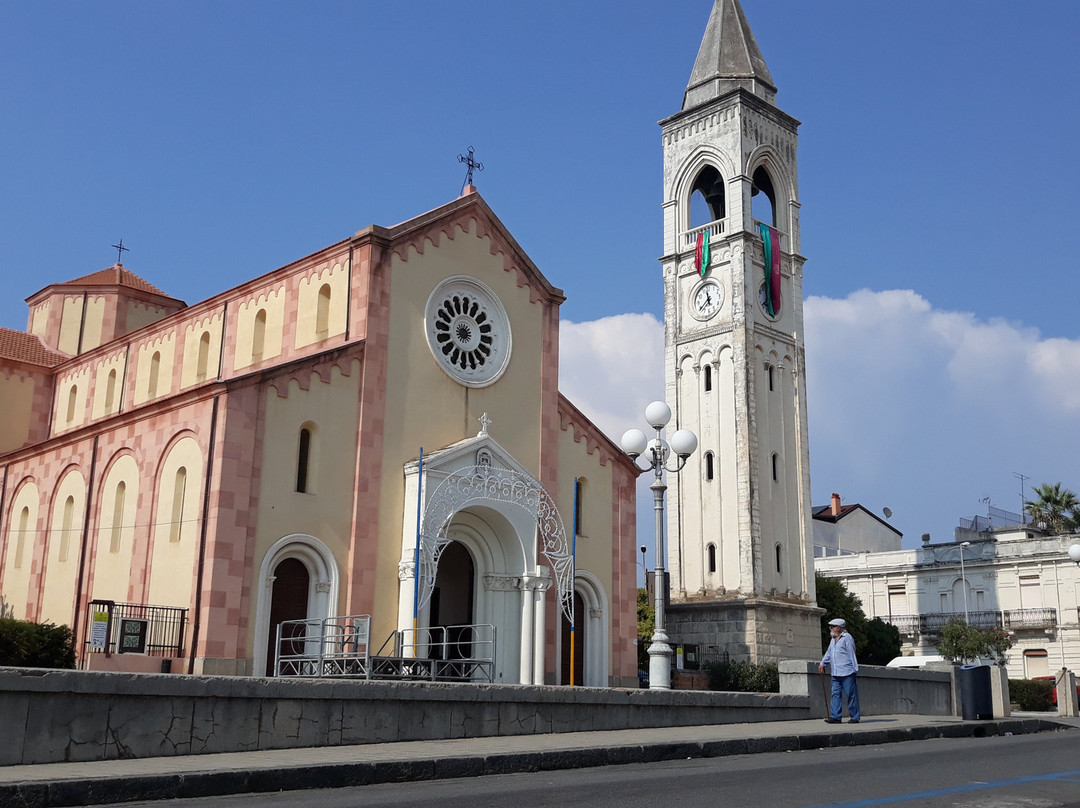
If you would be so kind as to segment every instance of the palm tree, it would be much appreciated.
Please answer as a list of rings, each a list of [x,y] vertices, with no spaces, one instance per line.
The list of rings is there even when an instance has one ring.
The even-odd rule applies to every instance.
[[[1068,489],[1063,488],[1061,482],[1051,484],[1045,483],[1032,489],[1037,498],[1023,503],[1033,522],[1037,525],[1043,524],[1054,534],[1076,529],[1078,512],[1080,512],[1080,502],[1075,493]]]

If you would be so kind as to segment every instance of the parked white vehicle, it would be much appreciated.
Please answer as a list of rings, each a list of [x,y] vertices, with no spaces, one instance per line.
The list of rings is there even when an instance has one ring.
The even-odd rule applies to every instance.
[[[886,667],[891,668],[917,669],[931,663],[947,662],[947,661],[942,655],[926,655],[924,656],[903,656],[897,657],[887,663]]]

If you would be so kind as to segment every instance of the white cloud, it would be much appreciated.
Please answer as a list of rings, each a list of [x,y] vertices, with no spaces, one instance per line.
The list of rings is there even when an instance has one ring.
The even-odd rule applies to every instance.
[[[834,489],[849,502],[859,501],[876,512],[889,505],[909,547],[923,531],[947,540],[959,518],[983,513],[979,500],[989,495],[994,505],[1016,512],[1021,509],[1020,482],[1013,473],[1030,475],[1029,485],[1060,480],[1076,490],[1080,477],[1072,441],[1080,421],[1080,340],[1042,339],[1037,329],[998,319],[982,320],[970,313],[938,310],[910,289],[877,292],[862,289],[841,300],[810,296],[805,304],[812,482],[815,500],[823,502]]]
[[[580,323],[562,321],[560,333],[560,390],[610,437],[617,442],[626,429],[643,426],[645,406],[650,402],[664,397],[664,378],[663,357],[664,325],[652,314],[623,314]]]
[[[997,319],[981,320],[975,314],[934,309],[927,300],[911,290],[859,291],[843,299],[809,297],[805,303],[812,487],[816,504],[824,503],[832,491],[875,512],[888,505],[895,513],[893,524],[905,533],[905,546],[914,546],[922,532],[931,532],[938,541],[949,538],[959,518],[986,513],[979,500],[989,495],[995,506],[1019,512],[1022,485],[1013,472],[1028,476],[1026,496],[1034,484],[1059,481],[1080,491],[1080,467],[1075,446],[1080,417],[1080,339],[1043,339],[1037,329]],[[561,324],[561,390],[616,441],[625,429],[641,425],[645,404],[663,396],[663,324],[650,314],[627,314],[586,322]]]

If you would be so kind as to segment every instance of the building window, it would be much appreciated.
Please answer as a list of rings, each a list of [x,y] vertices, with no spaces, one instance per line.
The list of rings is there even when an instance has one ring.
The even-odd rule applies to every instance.
[[[714,478],[714,454],[711,452],[706,452],[704,457],[705,463],[705,477],[706,481],[712,481]]]
[[[117,374],[115,369],[111,369],[107,377],[105,400],[105,409],[107,413],[111,413],[114,408],[116,390]]]
[[[318,294],[316,320],[316,338],[321,340],[328,336],[329,328],[329,321],[331,297],[331,288],[329,284],[324,284],[320,289]]]
[[[77,386],[73,384],[69,390],[68,396],[66,416],[66,421],[68,425],[73,424],[75,417],[77,398]]]
[[[267,315],[265,309],[260,309],[255,317],[252,338],[252,357],[253,361],[257,361],[261,360],[265,347],[265,336]]]
[[[584,536],[584,479],[579,477],[575,479],[575,510],[574,515],[576,535]]]
[[[174,486],[170,527],[170,542],[179,542],[182,536],[184,507],[186,495],[186,468],[181,466],[177,471],[174,480]]]
[[[1043,608],[1042,592],[1040,579],[1039,575],[1029,576],[1020,575],[1019,579],[1020,591],[1020,605],[1021,609],[1036,609]]]
[[[712,366],[707,364],[704,368],[703,379],[704,392],[712,392]]]
[[[111,532],[110,547],[109,549],[111,553],[118,553],[120,549],[122,524],[124,512],[126,485],[124,481],[120,481],[117,485],[114,493],[113,514],[113,519]]]
[[[157,395],[160,369],[161,356],[160,352],[155,351],[150,360],[149,378],[147,392],[148,398],[155,398]]]
[[[774,548],[775,552],[775,570],[777,574],[782,574],[782,554],[783,550],[781,545],[777,543]]]
[[[20,513],[18,524],[18,534],[16,538],[16,545],[14,563],[14,568],[18,569],[22,567],[25,542],[29,527],[29,508],[24,506]]]
[[[1029,679],[1039,676],[1046,676],[1050,675],[1048,660],[1048,652],[1043,649],[1033,649],[1023,651],[1025,677]]]
[[[196,375],[196,381],[202,382],[207,378],[210,343],[210,335],[209,331],[204,331],[200,337],[198,348]]]
[[[305,427],[300,430],[299,435],[295,492],[308,493],[309,475],[309,470],[311,455],[312,429]]]
[[[773,481],[778,481],[778,455],[774,452],[771,457],[771,469],[772,477]]]
[[[716,573],[716,546],[713,542],[707,545],[707,571],[710,573]]]
[[[774,367],[771,365],[767,365],[768,387],[770,392],[774,391]]]
[[[68,496],[65,501],[64,506],[61,530],[58,553],[58,559],[61,563],[67,561],[69,552],[70,536],[72,528],[74,512],[74,497]]]

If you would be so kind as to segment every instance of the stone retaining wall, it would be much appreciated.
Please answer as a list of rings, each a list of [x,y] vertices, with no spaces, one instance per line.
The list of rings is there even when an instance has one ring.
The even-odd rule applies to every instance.
[[[182,676],[0,668],[0,713],[5,719],[0,746],[0,765],[145,757],[383,742],[800,719],[810,716],[807,697],[794,695],[523,686]]]

